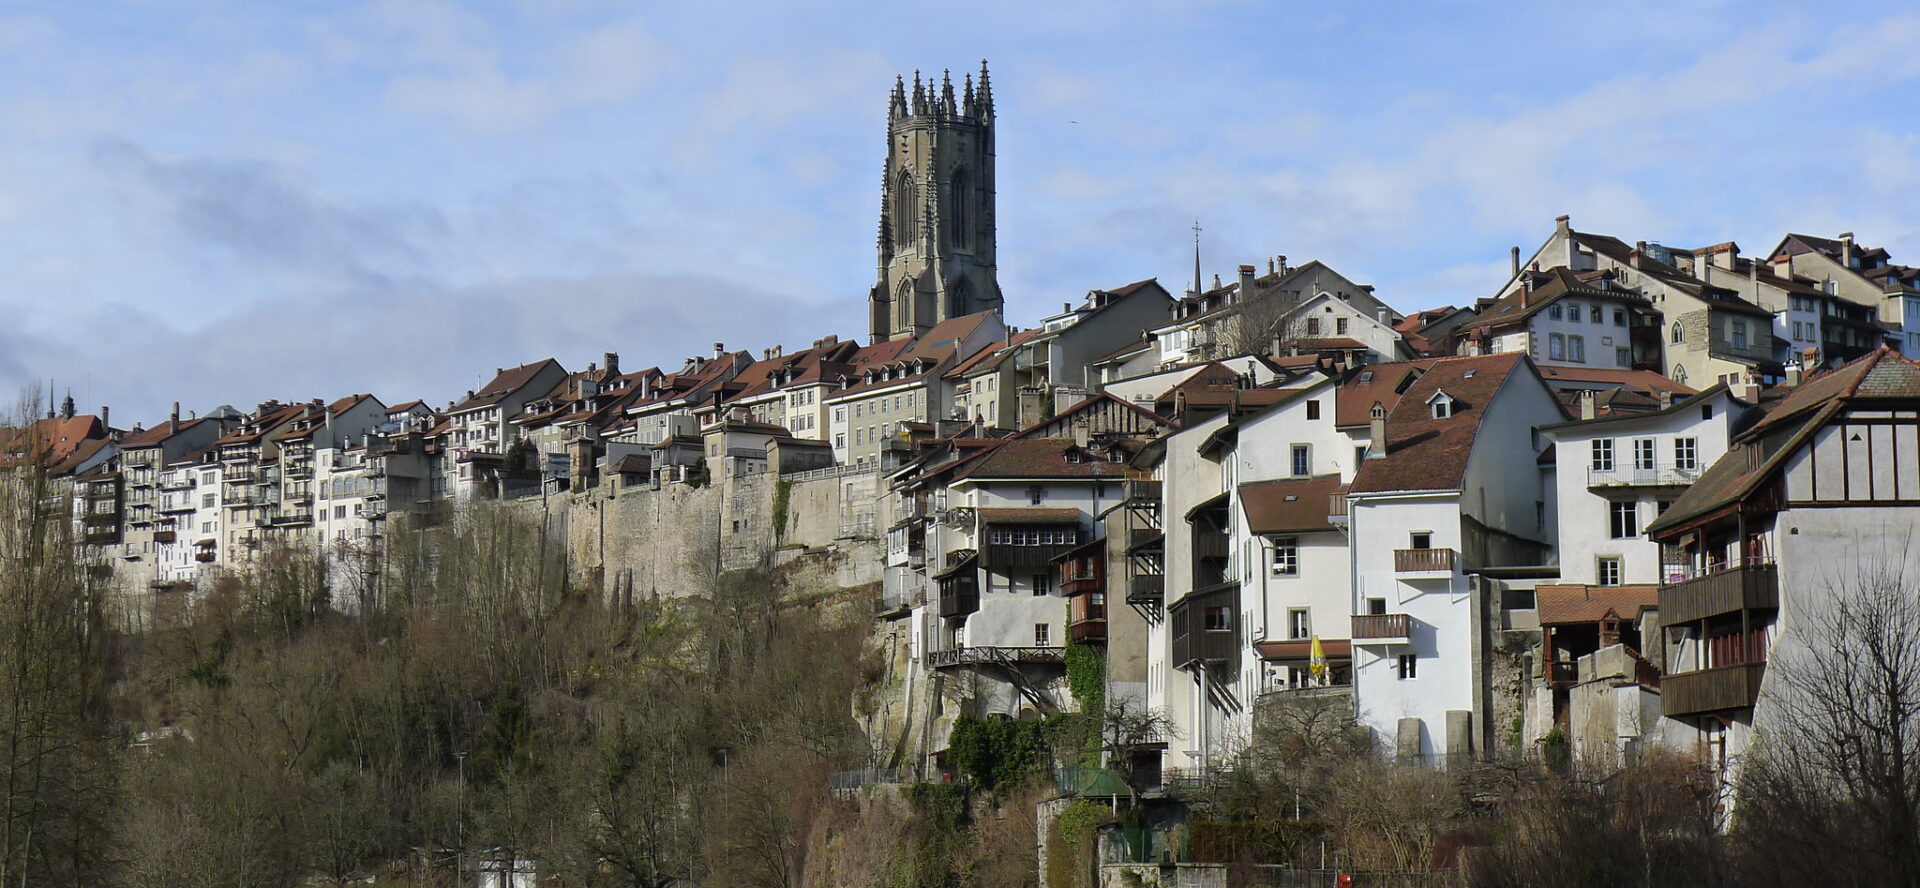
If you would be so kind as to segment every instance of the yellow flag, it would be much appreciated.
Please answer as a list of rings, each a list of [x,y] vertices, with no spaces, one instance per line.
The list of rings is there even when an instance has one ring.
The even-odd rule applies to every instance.
[[[1318,636],[1313,635],[1310,642],[1310,674],[1316,679],[1321,679],[1326,676],[1327,668],[1327,662],[1325,652],[1321,641]]]

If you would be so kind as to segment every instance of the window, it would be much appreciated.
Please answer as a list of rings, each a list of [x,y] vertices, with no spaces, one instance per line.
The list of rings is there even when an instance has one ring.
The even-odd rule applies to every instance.
[[[1655,440],[1650,438],[1643,438],[1634,440],[1634,469],[1639,470],[1652,470],[1655,466]]]
[[[1031,505],[1039,505],[1043,503],[1045,496],[1045,487],[1042,485],[1033,485],[1028,488],[1028,497]]]
[[[1568,360],[1581,363],[1585,363],[1584,342],[1584,336],[1575,335],[1568,338]]]
[[[847,445],[846,442],[846,435],[843,433],[836,433],[834,436],[834,447],[837,449],[845,449]]]
[[[1703,404],[1701,408],[1701,416],[1703,420],[1711,420],[1713,417],[1713,405],[1710,403],[1706,404]]]
[[[1309,420],[1316,420],[1320,419],[1320,402],[1316,399],[1310,400],[1306,403],[1306,418]]]
[[[1684,383],[1687,379],[1687,374],[1683,365],[1675,364],[1670,377],[1673,381]]]
[[[1581,307],[1575,304],[1569,304],[1567,307],[1567,320],[1572,323],[1578,323],[1582,320]]]
[[[1307,335],[1312,336],[1317,336],[1320,332],[1320,320],[1317,318],[1309,318],[1307,321]]]
[[[1036,597],[1050,595],[1052,591],[1052,574],[1043,572],[1033,575],[1031,582],[1032,595]]]
[[[1297,477],[1309,475],[1311,470],[1309,445],[1303,444],[1293,444],[1291,450],[1291,463],[1292,475]]]
[[[1398,680],[1410,680],[1417,678],[1417,656],[1413,654],[1400,654],[1397,658],[1396,672]]]
[[[1674,456],[1675,468],[1682,470],[1693,470],[1697,468],[1697,442],[1695,438],[1676,438],[1674,444]]]
[[[1613,439],[1596,439],[1591,442],[1591,458],[1590,469],[1598,471],[1612,471],[1614,467]]]
[[[1431,532],[1423,532],[1412,532],[1410,535],[1410,548],[1415,549],[1431,549]]]
[[[1676,321],[1670,326],[1670,342],[1674,344],[1679,344],[1684,342],[1684,334],[1680,323]]]
[[[1549,335],[1549,360],[1566,360],[1566,343],[1564,334],[1554,333]]]
[[[347,508],[345,505],[335,506],[334,517],[337,520],[344,520],[346,516]]]
[[[864,443],[864,429],[860,428],[856,428],[854,431],[854,442],[856,446]]]
[[[204,494],[201,498],[201,508],[210,508],[216,506],[216,494]]]
[[[1589,319],[1592,323],[1601,324],[1605,323],[1604,310],[1600,305],[1593,305],[1589,307]]]
[[[1356,445],[1354,451],[1354,467],[1357,469],[1366,458],[1369,448],[1367,445]]]
[[[1555,320],[1559,320],[1563,318],[1563,311],[1561,305],[1555,304],[1549,306],[1548,311],[1549,318]]]
[[[1744,320],[1736,319],[1731,322],[1731,344],[1734,349],[1746,349],[1748,342],[1747,324]]]
[[[1618,501],[1610,504],[1610,537],[1616,539],[1629,539],[1638,536],[1637,501]]]
[[[1632,363],[1630,349],[1625,347],[1619,347],[1615,349],[1616,358],[1615,356],[1616,366],[1622,368],[1629,368]]]
[[[1451,417],[1453,403],[1450,398],[1442,396],[1435,399],[1431,404],[1431,414],[1433,418],[1442,419]]]
[[[1209,631],[1229,631],[1231,627],[1231,608],[1224,606],[1209,606],[1204,609],[1204,630]]]
[[[1615,309],[1613,313],[1613,322],[1616,327],[1624,327],[1628,326],[1626,318],[1626,312],[1622,309]]]
[[[1307,639],[1311,637],[1310,613],[1308,609],[1301,608],[1289,609],[1289,630],[1291,639]]]
[[[1298,575],[1298,554],[1297,539],[1292,536],[1274,539],[1271,565],[1273,574],[1288,576]]]
[[[1034,642],[1035,646],[1042,647],[1050,646],[1050,623],[1036,623],[1034,626]]]
[[[1597,560],[1597,580],[1599,586],[1617,586],[1622,584],[1622,562],[1618,556],[1600,556]]]
[[[1369,598],[1366,600],[1367,614],[1372,615],[1383,615],[1387,613],[1386,604],[1386,598]]]
[[[1348,318],[1336,318],[1336,335],[1345,335],[1348,331]]]

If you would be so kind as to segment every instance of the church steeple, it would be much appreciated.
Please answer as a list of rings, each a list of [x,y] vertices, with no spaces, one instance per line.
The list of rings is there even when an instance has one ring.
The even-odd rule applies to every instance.
[[[959,97],[947,69],[937,83],[916,71],[911,91],[899,75],[888,97],[887,150],[883,172],[876,283],[870,295],[870,331],[875,341],[918,335],[946,318],[1001,308],[995,254],[993,112],[988,77],[984,60],[978,85],[966,74]]]

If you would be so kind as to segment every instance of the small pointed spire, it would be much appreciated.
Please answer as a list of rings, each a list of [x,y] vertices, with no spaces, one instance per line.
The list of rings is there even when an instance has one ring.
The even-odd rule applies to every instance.
[[[983,117],[991,117],[993,113],[993,106],[987,60],[983,58],[980,75],[978,97]]]
[[[947,114],[952,115],[955,111],[955,97],[949,69],[943,69],[942,98],[942,107]]]
[[[1197,296],[1203,292],[1200,252],[1200,234],[1202,230],[1196,218],[1193,226],[1194,238],[1194,261],[1192,293]]]
[[[969,116],[977,116],[975,92],[971,72],[964,75],[964,89],[963,96],[965,113]]]
[[[900,75],[896,75],[896,83],[889,96],[889,117],[895,117],[906,116],[907,110],[903,79]]]
[[[922,81],[920,71],[916,68],[912,99],[912,113],[917,115],[927,112],[926,101],[927,97]]]

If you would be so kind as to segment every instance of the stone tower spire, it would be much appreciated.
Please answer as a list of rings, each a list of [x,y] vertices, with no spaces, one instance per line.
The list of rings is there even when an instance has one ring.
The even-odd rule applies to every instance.
[[[915,336],[948,318],[1001,308],[996,265],[994,139],[989,91],[984,66],[979,87],[966,75],[963,94],[957,98],[949,70],[936,83],[917,72],[910,92],[900,76],[890,92],[877,247],[877,280],[870,294],[870,334],[875,341]]]

